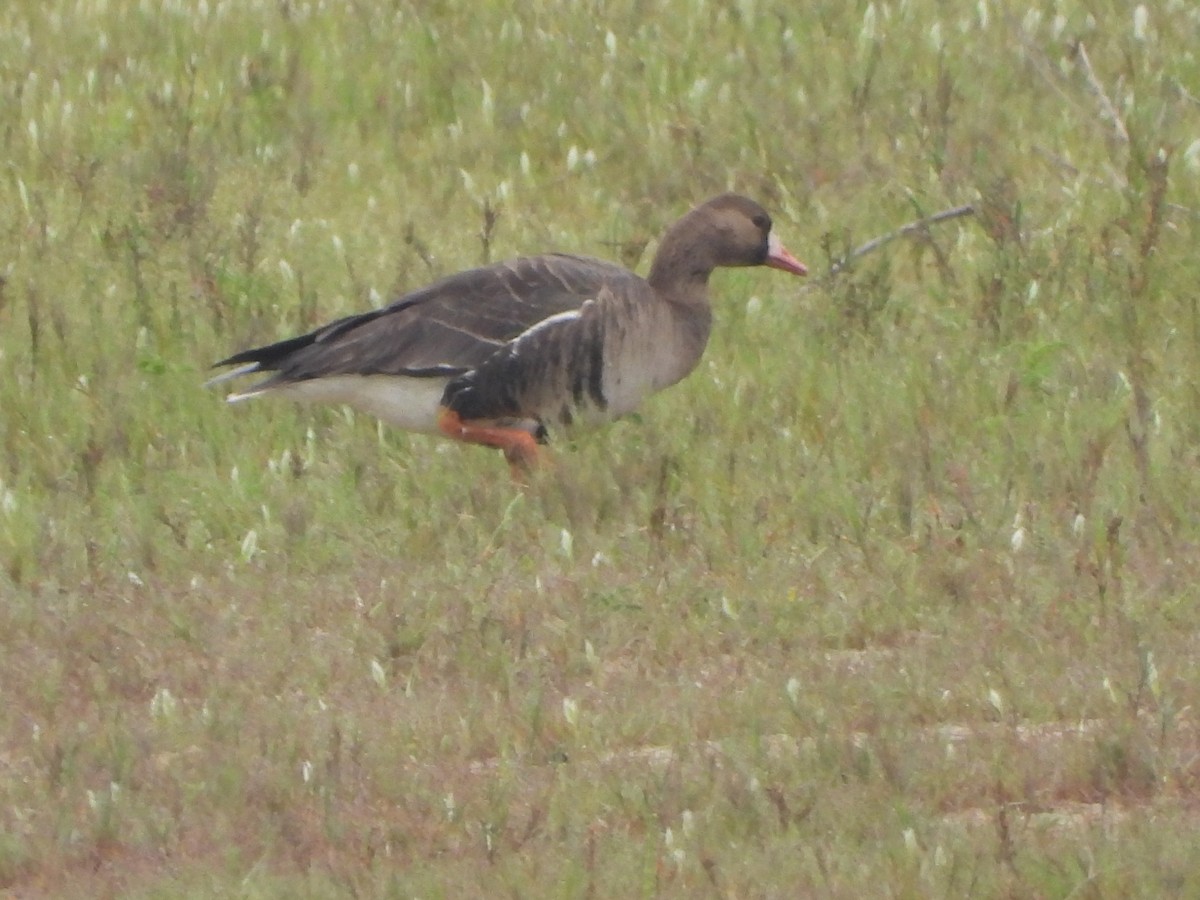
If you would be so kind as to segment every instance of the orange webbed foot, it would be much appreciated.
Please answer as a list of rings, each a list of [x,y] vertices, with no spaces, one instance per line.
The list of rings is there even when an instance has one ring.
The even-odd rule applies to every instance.
[[[541,456],[537,441],[534,436],[524,429],[480,424],[465,421],[453,410],[442,408],[438,416],[438,430],[452,439],[497,448],[502,450],[516,481],[525,482],[525,476],[539,465]]]

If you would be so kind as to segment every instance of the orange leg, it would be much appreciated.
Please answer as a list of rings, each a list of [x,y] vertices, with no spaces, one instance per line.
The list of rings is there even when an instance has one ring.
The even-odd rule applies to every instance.
[[[501,449],[516,478],[537,466],[539,456],[538,444],[532,434],[522,429],[480,425],[464,422],[456,412],[443,407],[438,413],[438,428],[444,434],[453,439]]]

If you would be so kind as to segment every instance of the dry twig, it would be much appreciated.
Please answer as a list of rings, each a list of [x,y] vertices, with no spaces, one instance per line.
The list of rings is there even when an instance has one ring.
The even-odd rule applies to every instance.
[[[1108,120],[1121,143],[1128,145],[1130,141],[1128,130],[1120,114],[1099,80],[1093,68],[1083,42],[1079,40],[1074,47],[1075,57],[1079,62],[1087,79],[1088,85],[1100,104],[1102,116]]]
[[[930,226],[946,221],[975,214],[976,210],[974,205],[966,204],[928,216],[905,225],[893,231],[875,238],[861,245],[833,263],[825,278],[831,278],[844,272],[851,263],[871,252],[899,238],[917,235],[926,235]]]

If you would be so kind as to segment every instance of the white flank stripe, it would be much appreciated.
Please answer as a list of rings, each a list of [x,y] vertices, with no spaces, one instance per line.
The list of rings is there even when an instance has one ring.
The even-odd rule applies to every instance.
[[[235,393],[228,395],[225,399],[227,403],[231,404],[240,402],[251,399],[267,391],[261,390],[257,390],[240,393]]]
[[[245,364],[234,369],[220,374],[206,381],[203,386],[208,388],[224,382],[244,375],[259,371],[260,369],[259,363],[253,362]]]
[[[557,324],[577,319],[581,317],[581,310],[570,310],[547,317],[535,324],[518,336],[517,341],[523,340],[539,331]]]

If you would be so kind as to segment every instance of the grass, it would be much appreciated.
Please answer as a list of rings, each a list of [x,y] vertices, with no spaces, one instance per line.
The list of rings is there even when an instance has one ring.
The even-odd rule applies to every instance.
[[[901,4],[564,4],[513,12],[491,4],[8,4],[0,19],[0,613],[0,886],[14,896],[1173,896],[1197,881],[1200,828],[1198,438],[1200,145],[1198,15],[1187,3],[950,7],[924,0]],[[627,420],[558,441],[555,466],[519,491],[494,453],[386,431],[360,416],[267,403],[230,409],[200,386],[213,359],[332,319],[478,261],[549,248],[589,252],[645,268],[657,233],[691,204],[730,187],[760,198],[814,276],[804,288],[768,271],[718,274],[718,330],[698,372]],[[976,213],[867,254],[835,277],[822,275],[865,241],[962,202]]]

